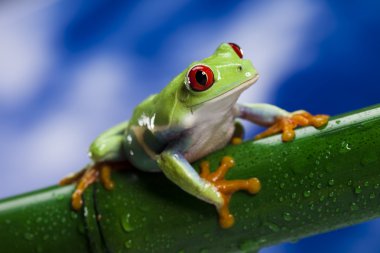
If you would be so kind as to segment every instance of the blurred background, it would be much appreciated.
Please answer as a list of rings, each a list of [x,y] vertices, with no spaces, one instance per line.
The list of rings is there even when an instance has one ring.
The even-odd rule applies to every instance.
[[[245,58],[251,59],[261,75],[257,84],[244,93],[240,100],[246,102],[263,102],[272,103],[291,111],[302,108],[314,113],[325,113],[333,115],[379,103],[380,79],[379,63],[380,59],[380,1],[322,1],[300,0],[278,1],[199,1],[92,1],[88,3],[81,1],[64,1],[37,0],[33,1],[0,1],[0,147],[1,173],[0,198],[6,197],[55,184],[65,175],[80,168],[88,162],[87,153],[88,144],[102,131],[130,117],[134,107],[150,94],[159,92],[172,78],[194,61],[209,56],[221,42],[235,42],[244,49]],[[380,252],[380,221],[376,220],[349,228],[265,249],[263,253],[301,252]],[[255,129],[251,127],[248,136],[253,136]]]

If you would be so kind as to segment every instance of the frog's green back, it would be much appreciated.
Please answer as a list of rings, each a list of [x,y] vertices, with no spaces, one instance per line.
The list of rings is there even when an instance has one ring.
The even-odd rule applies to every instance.
[[[180,90],[184,87],[183,82],[186,72],[184,71],[176,76],[160,93],[156,94],[150,96],[138,105],[135,109],[133,115],[131,119],[131,125],[139,125],[139,120],[146,117],[153,119],[155,126],[167,126],[175,122],[179,122],[182,114],[187,112],[190,110],[185,108],[181,100],[181,94]]]

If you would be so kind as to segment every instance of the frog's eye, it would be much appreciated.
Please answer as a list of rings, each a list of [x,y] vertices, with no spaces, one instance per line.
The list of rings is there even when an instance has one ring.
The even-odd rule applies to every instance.
[[[228,43],[240,58],[243,58],[243,51],[237,44],[233,43]]]
[[[188,79],[189,88],[194,91],[204,91],[208,89],[213,85],[214,81],[214,75],[212,71],[208,66],[202,65],[196,65],[190,69],[187,75]]]

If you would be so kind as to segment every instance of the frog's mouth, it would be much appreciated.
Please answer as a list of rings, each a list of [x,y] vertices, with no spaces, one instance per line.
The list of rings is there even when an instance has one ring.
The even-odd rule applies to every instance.
[[[223,100],[227,100],[233,102],[231,103],[235,103],[238,98],[243,91],[247,89],[257,81],[259,77],[259,74],[256,74],[256,75],[246,81],[242,83],[236,87],[229,90],[209,100],[200,103],[192,106],[196,108],[201,105],[207,103],[217,103],[222,101]]]

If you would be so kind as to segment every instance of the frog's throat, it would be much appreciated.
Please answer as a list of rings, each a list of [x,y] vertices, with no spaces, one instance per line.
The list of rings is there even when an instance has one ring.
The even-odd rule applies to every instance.
[[[216,102],[223,99],[236,93],[240,95],[243,91],[247,89],[257,81],[259,77],[259,74],[256,74],[256,75],[244,82],[238,86],[219,95],[211,99],[200,103],[192,106],[192,107],[196,108],[203,104],[210,102]]]

